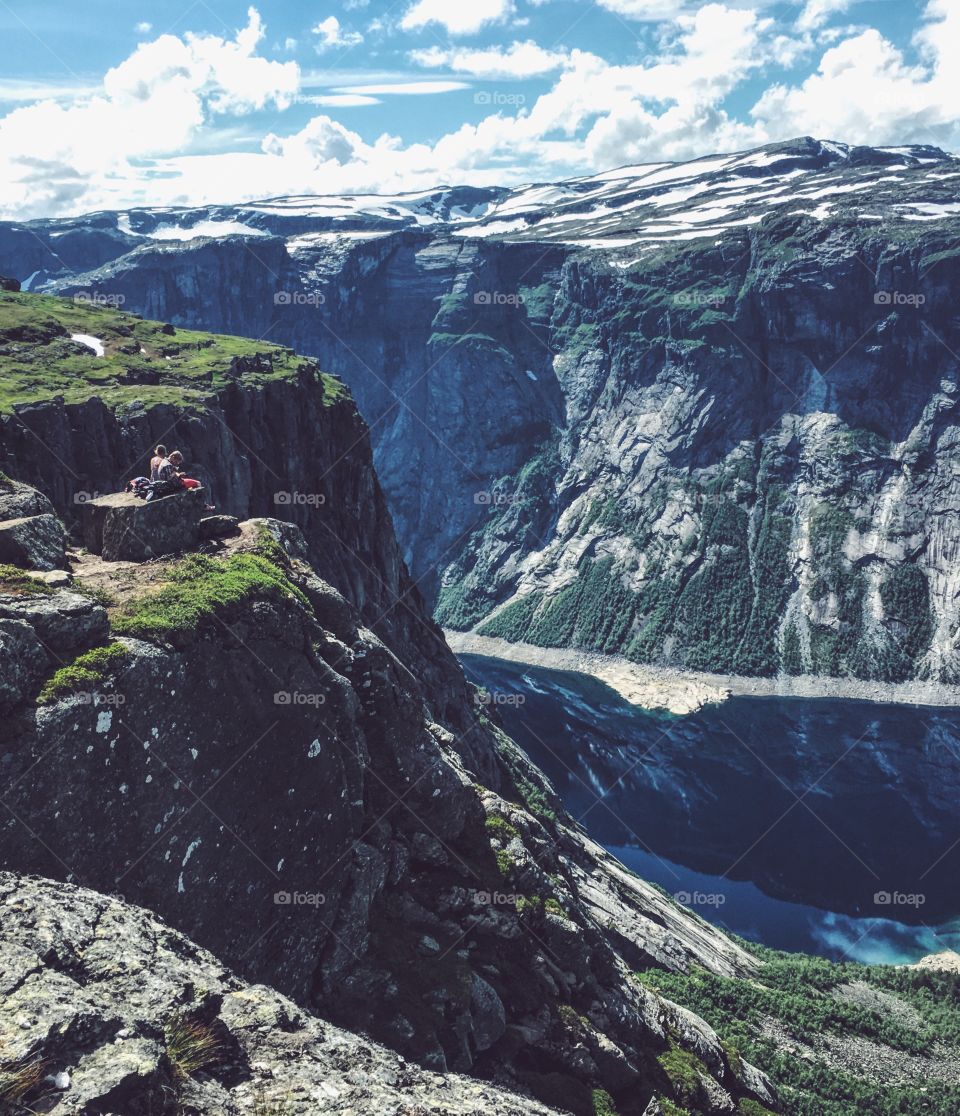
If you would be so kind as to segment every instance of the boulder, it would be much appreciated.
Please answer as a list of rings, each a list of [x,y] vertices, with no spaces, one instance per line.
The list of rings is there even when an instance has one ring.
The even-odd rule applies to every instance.
[[[87,549],[109,561],[143,561],[162,556],[182,552],[196,546],[201,537],[200,522],[204,515],[207,497],[203,489],[195,489],[148,502],[127,493],[121,493],[89,501],[80,507],[84,543]]]
[[[211,540],[234,536],[240,534],[238,518],[226,515],[216,515],[203,518],[200,522],[200,539]]]
[[[22,620],[0,619],[0,709],[10,709],[32,696],[47,670],[48,659],[41,643],[31,626]]]
[[[31,627],[47,652],[54,658],[71,656],[91,647],[104,643],[109,635],[109,623],[106,610],[88,597],[73,592],[61,591],[49,596],[18,596],[0,595],[0,619],[22,621]]]
[[[12,292],[19,292],[21,289],[21,284],[17,279],[10,277],[0,276],[0,290]]]
[[[11,481],[0,481],[0,521],[55,513],[55,508],[49,499],[35,488],[20,482]]]
[[[66,534],[60,521],[52,514],[41,514],[20,518],[10,519],[0,522],[0,564],[7,564],[29,569],[48,570],[62,569],[66,564]]]

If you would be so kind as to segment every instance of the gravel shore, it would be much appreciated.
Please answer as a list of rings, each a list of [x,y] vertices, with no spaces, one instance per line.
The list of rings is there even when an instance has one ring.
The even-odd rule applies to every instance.
[[[445,631],[447,641],[455,654],[472,654],[552,669],[587,674],[609,685],[631,704],[650,709],[661,709],[680,715],[694,712],[706,705],[721,703],[732,696],[789,696],[854,700],[929,706],[960,706],[960,687],[927,682],[888,683],[819,676],[760,678],[694,672],[637,664],[622,657],[568,649],[551,649],[463,632]]]

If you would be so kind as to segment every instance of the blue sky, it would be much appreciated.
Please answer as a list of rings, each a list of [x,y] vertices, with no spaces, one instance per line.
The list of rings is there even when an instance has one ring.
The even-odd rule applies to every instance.
[[[804,134],[854,143],[934,143],[960,147],[960,86],[950,48],[960,43],[960,0],[799,0],[793,4],[746,0],[701,4],[662,0],[342,0],[322,3],[148,0],[121,8],[114,0],[0,0],[0,31],[5,47],[0,75],[0,215],[23,218],[112,207],[237,201],[277,194],[416,190],[446,182],[513,183],[593,173],[615,165],[683,159]]]

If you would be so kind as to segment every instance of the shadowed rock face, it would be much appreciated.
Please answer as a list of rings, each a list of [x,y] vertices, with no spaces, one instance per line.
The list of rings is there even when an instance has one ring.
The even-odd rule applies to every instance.
[[[229,553],[209,564],[258,563],[290,587],[281,594],[259,589],[159,638],[120,637],[120,652],[92,680],[86,672],[74,685],[58,674],[42,704],[20,702],[0,729],[9,817],[0,830],[3,867],[77,881],[147,906],[240,970],[348,1027],[371,1033],[434,1069],[506,1074],[545,1097],[561,1077],[576,1112],[591,1112],[590,1088],[605,1087],[633,1114],[671,1086],[655,1059],[671,1036],[694,1052],[720,1108],[731,1095],[772,1099],[762,1076],[730,1061],[706,1025],[659,1000],[631,977],[631,967],[702,965],[729,975],[755,972],[756,959],[625,871],[567,824],[549,787],[507,739],[479,720],[458,737],[430,717],[429,692],[368,628],[345,599],[297,558],[259,558],[265,532],[295,555],[308,549],[298,529],[272,521],[246,523]],[[195,574],[185,567],[152,564],[148,581],[138,587],[125,566],[109,582],[115,625]],[[487,789],[470,762],[483,753],[502,793]]]
[[[423,1106],[439,1116],[549,1116],[551,1111],[532,1100],[474,1080],[426,1071],[384,1048],[320,1021],[268,987],[247,985],[209,953],[143,909],[77,887],[3,873],[0,877],[0,1072],[26,1068],[42,1058],[38,1084],[23,1099],[49,1113],[110,1112],[132,1116],[168,1116],[188,1110],[201,1116],[244,1116],[255,1111],[276,1111],[298,1116],[345,1110],[398,1115]],[[184,1070],[190,1039],[206,1051],[188,1073]]]
[[[804,139],[700,162],[473,198],[475,210],[419,202],[417,229],[407,201],[334,221],[319,199],[157,215],[134,214],[109,263],[101,266],[103,228],[118,229],[119,214],[30,226],[40,239],[72,229],[92,240],[48,286],[65,294],[93,290],[124,296],[126,306],[183,323],[269,334],[310,352],[349,382],[373,430],[377,459],[406,559],[444,624],[537,643],[624,652],[637,660],[752,674],[813,672],[887,679],[959,677],[957,642],[956,350],[955,160],[932,148],[873,150]],[[156,221],[188,228],[213,217],[247,224],[256,236],[157,243],[150,238]],[[26,278],[35,261],[20,260],[16,228],[0,239],[1,265]]]
[[[91,552],[102,556],[107,561],[142,561],[161,556],[180,553],[196,546],[200,539],[200,522],[204,515],[207,496],[203,489],[193,489],[151,501],[142,500],[129,493],[121,493],[84,502],[80,507],[84,542]]]

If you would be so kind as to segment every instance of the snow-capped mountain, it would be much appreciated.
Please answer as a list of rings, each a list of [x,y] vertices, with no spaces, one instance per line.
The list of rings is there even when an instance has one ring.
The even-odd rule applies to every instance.
[[[960,679],[960,431],[953,416],[960,394],[960,159],[928,146],[864,148],[806,138],[747,152],[615,171],[562,183],[499,189],[446,188],[398,196],[301,197],[196,209],[139,210],[0,226],[0,269],[47,291],[115,300],[150,317],[283,342],[313,355],[349,383],[371,428],[379,468],[409,563],[446,624],[541,643],[619,650],[642,660],[749,673],[781,671]]]

